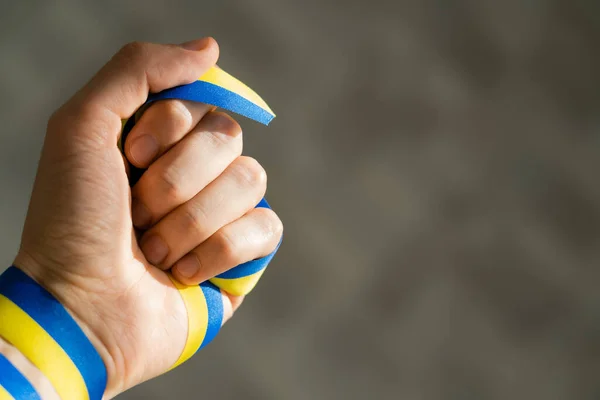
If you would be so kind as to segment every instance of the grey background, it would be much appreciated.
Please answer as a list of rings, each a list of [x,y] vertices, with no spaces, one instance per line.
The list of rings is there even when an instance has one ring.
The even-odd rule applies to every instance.
[[[48,115],[76,89],[126,41],[180,42],[205,35],[215,36],[222,48],[221,66],[256,88],[279,115],[268,130],[245,120],[246,152],[258,158],[269,172],[269,199],[287,225],[284,245],[255,292],[215,342],[185,366],[123,394],[121,399],[545,399],[600,399],[600,185],[597,178],[600,167],[600,2],[594,0],[350,1],[317,0],[189,1],[0,1],[0,180],[2,184],[0,215],[0,259],[7,267],[16,251]]]

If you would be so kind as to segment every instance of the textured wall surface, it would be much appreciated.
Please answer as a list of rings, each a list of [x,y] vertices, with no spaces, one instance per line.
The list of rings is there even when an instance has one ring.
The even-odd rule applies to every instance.
[[[0,265],[8,266],[17,249],[47,117],[126,41],[180,42],[205,35],[215,36],[222,48],[221,66],[256,88],[279,114],[269,129],[244,120],[246,153],[257,157],[269,171],[269,199],[287,225],[284,245],[259,286],[213,344],[181,368],[123,394],[122,399],[488,399],[599,399],[600,391],[600,209],[600,2],[594,0],[530,1],[254,0],[222,1],[0,1],[0,199]]]

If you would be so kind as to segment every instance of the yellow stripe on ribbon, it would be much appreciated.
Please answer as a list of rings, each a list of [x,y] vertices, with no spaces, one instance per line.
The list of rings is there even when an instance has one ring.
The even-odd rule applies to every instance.
[[[212,67],[204,74],[198,80],[207,82],[219,86],[236,94],[257,105],[275,116],[275,114],[263,99],[253,90],[236,78],[218,67]]]
[[[235,296],[240,296],[245,295],[251,292],[254,288],[265,271],[265,268],[249,276],[229,279],[225,278],[211,278],[210,281],[212,283],[216,286],[228,293]]]
[[[22,354],[32,362],[49,380],[62,400],[89,400],[88,392],[83,378],[76,366],[67,354],[57,342],[34,320],[25,312],[10,300],[4,296],[0,294],[0,336],[20,350]]]
[[[6,390],[0,383],[0,400],[15,400]]]
[[[205,337],[208,324],[208,311],[205,297],[199,285],[187,286],[180,283],[168,272],[168,275],[174,285],[178,290],[184,302],[187,311],[188,319],[188,332],[185,346],[179,358],[176,362],[170,369],[171,370],[175,368],[193,356],[199,349]]]

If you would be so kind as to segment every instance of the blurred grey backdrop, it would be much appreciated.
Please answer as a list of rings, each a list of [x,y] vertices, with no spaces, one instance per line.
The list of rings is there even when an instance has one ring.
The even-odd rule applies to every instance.
[[[97,70],[123,43],[134,40],[180,42],[206,35],[215,36],[222,48],[220,65],[258,90],[279,115],[268,130],[244,119],[246,153],[257,157],[269,171],[269,199],[287,225],[284,245],[258,287],[214,343],[182,368],[127,392],[121,399],[541,399],[600,399],[600,165],[600,2],[595,0],[347,1],[322,0],[184,1],[16,1],[0,0],[0,180],[3,186],[0,210],[0,265],[8,266],[17,249],[47,117]]]

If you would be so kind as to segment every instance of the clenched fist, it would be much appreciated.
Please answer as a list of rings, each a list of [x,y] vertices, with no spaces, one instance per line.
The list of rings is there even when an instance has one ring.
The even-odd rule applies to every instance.
[[[139,383],[165,372],[178,358],[186,342],[188,317],[182,298],[165,272],[170,270],[176,279],[185,284],[197,284],[247,261],[267,255],[275,249],[282,235],[282,223],[272,210],[255,207],[266,191],[266,173],[256,160],[242,156],[242,133],[239,125],[230,117],[205,104],[168,100],[153,103],[143,114],[126,139],[124,156],[118,146],[122,120],[130,117],[145,101],[149,93],[192,82],[217,63],[218,45],[210,38],[178,45],[135,43],[127,45],[110,60],[93,79],[51,117],[49,124],[20,248],[15,264],[35,279],[59,299],[84,330],[100,354],[108,370],[107,397],[111,397]],[[230,317],[243,298],[223,295],[225,320]],[[127,162],[146,170],[135,186],[129,187]]]

